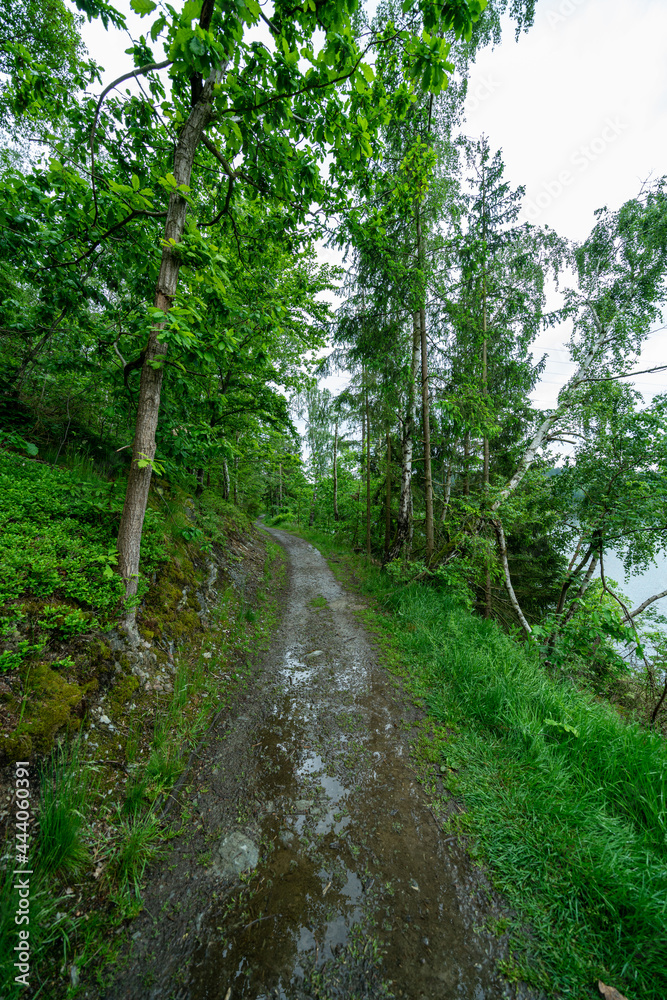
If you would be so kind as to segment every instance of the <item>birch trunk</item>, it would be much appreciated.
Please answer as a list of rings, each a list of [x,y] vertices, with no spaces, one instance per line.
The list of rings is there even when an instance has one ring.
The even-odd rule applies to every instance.
[[[239,464],[238,447],[240,437],[240,433],[238,430],[235,435],[235,440],[236,448],[233,463],[234,472],[233,493],[233,501],[236,506],[238,503],[238,466]]]
[[[391,480],[391,440],[390,431],[386,432],[386,482],[385,505],[385,540],[384,549],[386,562],[391,542],[391,489],[392,485]]]
[[[230,499],[230,479],[228,465],[227,460],[223,458],[223,499],[227,501]]]
[[[427,567],[433,558],[434,550],[433,491],[431,460],[430,435],[430,420],[428,374],[428,357],[426,327],[425,294],[423,279],[424,252],[421,223],[418,205],[415,210],[417,234],[417,243],[418,263],[422,279],[421,299],[419,313],[421,360],[421,390],[424,460],[425,527],[426,545],[425,560]],[[430,124],[431,110],[429,110],[429,126]]]
[[[434,549],[433,485],[432,477],[430,434],[430,414],[428,376],[428,362],[425,307],[420,308],[420,330],[422,381],[422,413],[424,448],[424,481],[425,503],[425,523],[426,545],[425,562],[428,567],[433,557]]]
[[[367,557],[370,561],[371,555],[371,485],[370,462],[370,424],[368,398],[368,390],[366,387],[365,394],[365,409],[366,431],[366,551]]]
[[[335,425],[333,456],[333,509],[334,519],[337,523],[340,519],[339,515],[338,504],[338,488],[337,465],[338,426],[338,420],[336,420]]]
[[[403,546],[410,536],[412,516],[412,498],[411,485],[416,396],[416,376],[419,363],[420,339],[420,319],[418,310],[413,316],[412,356],[407,396],[406,414],[403,426],[401,453],[401,490],[400,494],[396,537],[387,557],[387,562],[400,557]]]
[[[441,518],[441,523],[445,522],[448,508],[451,496],[452,478],[452,461],[450,460],[446,467],[443,459],[443,484],[444,488],[443,499],[443,510]]]
[[[319,483],[315,483],[314,487],[313,492],[309,522],[309,527],[313,527],[314,523],[318,487]]]
[[[527,635],[532,635],[532,629],[524,615],[515,594],[512,583],[509,568],[506,541],[502,524],[499,520],[494,520],[494,525],[497,536],[499,553],[504,574],[506,587],[513,607],[522,626]]]

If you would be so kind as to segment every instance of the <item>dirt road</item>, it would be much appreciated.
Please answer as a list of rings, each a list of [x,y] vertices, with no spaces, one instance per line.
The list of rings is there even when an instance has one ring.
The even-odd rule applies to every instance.
[[[495,962],[503,953],[503,941],[481,927],[495,911],[480,873],[472,867],[459,843],[443,834],[410,764],[407,733],[420,713],[401,698],[354,613],[359,600],[342,590],[323,557],[305,541],[273,529],[269,532],[289,554],[290,574],[283,620],[256,688],[236,718],[212,736],[192,775],[192,836],[186,844],[179,839],[153,875],[126,967],[102,996],[135,1000],[246,1000],[407,997],[411,1000],[490,1000],[517,995],[495,972]],[[237,871],[255,867],[251,877]]]

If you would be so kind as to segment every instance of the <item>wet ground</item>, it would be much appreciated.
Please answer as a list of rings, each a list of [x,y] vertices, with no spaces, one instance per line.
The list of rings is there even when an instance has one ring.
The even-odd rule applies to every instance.
[[[419,712],[401,697],[354,614],[359,600],[342,589],[322,556],[305,541],[273,529],[269,532],[286,550],[291,565],[282,626],[275,639],[259,684],[235,718],[211,736],[187,786],[192,797],[192,838],[172,850],[152,879],[125,970],[102,997],[156,1000],[250,1000],[405,997],[411,1000],[494,1000],[518,995],[495,971],[505,943],[483,927],[500,913],[479,870],[473,867],[458,840],[444,833],[414,772],[409,755],[408,733]]]

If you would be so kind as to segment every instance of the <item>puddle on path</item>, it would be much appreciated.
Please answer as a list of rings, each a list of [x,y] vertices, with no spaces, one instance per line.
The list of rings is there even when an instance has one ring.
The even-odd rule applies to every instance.
[[[501,949],[494,937],[474,931],[480,914],[471,900],[477,887],[470,865],[456,845],[445,841],[406,759],[397,729],[402,717],[362,630],[350,612],[351,603],[318,552],[300,540],[273,530],[291,556],[292,573],[290,603],[273,654],[281,681],[264,727],[254,736],[256,772],[251,781],[262,795],[261,859],[246,894],[222,894],[209,910],[191,960],[187,993],[190,1000],[299,1000],[306,997],[408,997],[412,1000],[493,1000],[514,995],[493,970]],[[328,990],[314,992],[316,970],[329,982]],[[382,942],[382,964],[373,958],[373,940]],[[380,981],[392,983],[387,993]]]

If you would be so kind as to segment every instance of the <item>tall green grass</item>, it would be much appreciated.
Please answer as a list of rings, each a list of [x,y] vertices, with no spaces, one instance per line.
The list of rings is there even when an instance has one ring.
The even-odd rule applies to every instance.
[[[512,971],[553,993],[580,1000],[599,978],[610,981],[632,1000],[663,1000],[667,993],[667,746],[662,736],[621,720],[612,708],[569,684],[548,678],[537,656],[489,622],[476,618],[458,603],[427,587],[410,586],[387,600],[396,622],[414,624],[414,631],[395,629],[396,640],[408,655],[408,669],[433,718],[453,729],[455,734],[440,742],[441,766],[459,769],[458,783],[469,811],[466,821],[508,902],[522,919]]]
[[[544,989],[548,996],[579,1000],[598,996],[597,978],[614,986],[630,1000],[666,1000],[667,984],[667,743],[661,735],[622,720],[611,706],[566,681],[550,678],[534,650],[502,632],[496,624],[474,616],[455,594],[427,585],[398,586],[363,560],[347,556],[362,590],[376,597],[386,613],[367,617],[389,642],[393,657],[413,694],[424,699],[436,733],[423,749],[450,790],[463,797],[467,812],[457,820],[514,913],[511,929],[511,956],[504,971]],[[329,553],[342,551],[332,539],[302,530],[303,535]]]

